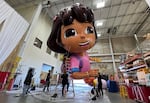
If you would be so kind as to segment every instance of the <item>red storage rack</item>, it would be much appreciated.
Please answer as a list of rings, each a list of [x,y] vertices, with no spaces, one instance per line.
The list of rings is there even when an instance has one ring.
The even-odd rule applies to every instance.
[[[10,73],[8,72],[0,72],[0,90],[3,90],[6,83],[6,79],[7,80]]]
[[[150,96],[150,87],[149,87],[144,86],[140,88],[142,89],[144,96],[144,102],[149,103],[150,103],[150,101],[148,97]]]
[[[134,99],[135,97],[135,96],[132,89],[134,87],[132,86],[126,86],[128,94],[128,96],[130,99]]]
[[[135,85],[134,86],[132,85],[128,86],[127,85],[128,95],[131,100],[132,99],[133,99],[139,102],[146,103],[150,103],[150,101],[148,97],[150,96],[150,87]]]

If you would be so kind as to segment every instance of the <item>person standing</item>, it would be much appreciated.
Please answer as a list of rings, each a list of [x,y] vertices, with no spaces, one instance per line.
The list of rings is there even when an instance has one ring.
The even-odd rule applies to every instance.
[[[100,73],[98,73],[98,91],[100,95],[103,95],[102,82],[102,77]]]
[[[46,82],[43,89],[43,92],[45,92],[46,87],[47,89],[47,93],[49,90],[50,80],[51,74],[49,73],[51,73],[50,69],[49,71],[46,78]]]
[[[61,76],[62,80],[62,96],[64,96],[64,90],[66,84],[67,86],[67,91],[68,93],[69,85],[68,75],[65,69],[64,72]]]
[[[23,89],[23,94],[22,92],[23,96],[24,96],[28,94],[29,92],[30,86],[32,79],[34,71],[34,68],[30,68],[25,79]]]

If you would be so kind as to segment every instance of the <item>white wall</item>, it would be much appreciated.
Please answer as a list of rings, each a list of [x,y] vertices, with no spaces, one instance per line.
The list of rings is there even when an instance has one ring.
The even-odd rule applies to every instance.
[[[22,49],[19,55],[22,57],[20,64],[18,68],[19,69],[23,72],[20,77],[21,78],[22,78],[24,82],[24,79],[29,68],[30,67],[31,67],[35,68],[35,72],[36,72],[35,76],[34,76],[36,84],[37,83],[39,83],[40,75],[43,63],[46,64],[50,65],[55,67],[54,72],[55,74],[57,70],[57,73],[60,72],[60,67],[61,61],[57,58],[54,57],[54,51],[50,56],[47,52],[46,54],[47,45],[46,43],[51,31],[51,22],[46,12],[42,11],[43,12],[39,13],[39,9],[42,9],[39,7],[32,7],[30,8],[25,8],[20,10],[21,14],[23,16],[31,23],[30,26],[29,30],[28,30],[26,38],[22,47]],[[40,49],[33,45],[33,43],[36,37],[42,41],[42,48]]]

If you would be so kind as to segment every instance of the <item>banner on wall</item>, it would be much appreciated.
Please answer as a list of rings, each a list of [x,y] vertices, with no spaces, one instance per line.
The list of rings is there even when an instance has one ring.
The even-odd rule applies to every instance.
[[[0,65],[4,62],[14,49],[25,33],[29,25],[29,23],[21,16],[10,6],[4,1],[2,1],[0,0]]]

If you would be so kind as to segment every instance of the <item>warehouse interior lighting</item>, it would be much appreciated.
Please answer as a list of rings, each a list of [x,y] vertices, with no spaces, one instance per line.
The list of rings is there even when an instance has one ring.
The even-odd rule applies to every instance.
[[[102,26],[103,24],[103,22],[99,22],[95,25],[98,26]]]
[[[103,8],[105,6],[105,2],[103,1],[98,3],[97,3],[96,7],[99,8]]]
[[[96,35],[99,37],[102,35],[99,33]]]

